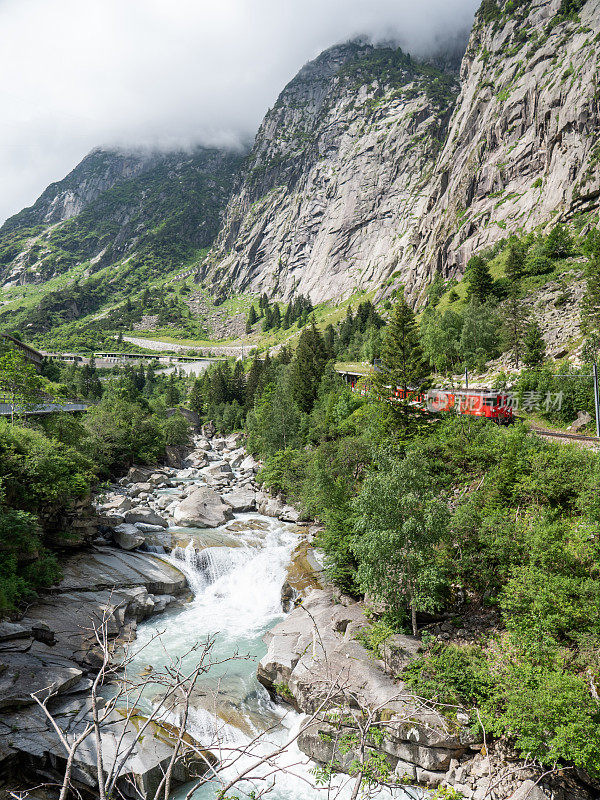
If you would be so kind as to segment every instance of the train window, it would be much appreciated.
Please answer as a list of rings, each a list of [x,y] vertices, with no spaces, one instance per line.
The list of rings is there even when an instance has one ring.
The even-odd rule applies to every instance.
[[[487,406],[493,406],[494,404],[495,399],[493,398],[484,398],[484,405]]]

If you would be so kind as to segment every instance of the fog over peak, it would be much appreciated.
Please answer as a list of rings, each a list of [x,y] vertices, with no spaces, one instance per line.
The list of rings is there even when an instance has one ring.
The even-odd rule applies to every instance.
[[[327,47],[360,36],[375,42],[395,41],[414,56],[425,57],[469,28],[480,0],[229,0],[78,0],[0,0],[0,105],[3,119],[0,128],[0,221],[33,202],[49,182],[63,178],[93,146],[172,149],[200,144],[236,148],[250,143],[267,109],[302,65]]]

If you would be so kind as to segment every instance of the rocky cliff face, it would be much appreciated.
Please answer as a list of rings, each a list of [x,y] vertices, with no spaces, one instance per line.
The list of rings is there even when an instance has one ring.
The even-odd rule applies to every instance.
[[[63,180],[48,187],[34,205],[9,219],[0,230],[0,284],[39,283],[68,271],[71,267],[89,262],[88,274],[131,255],[146,262],[160,259],[163,270],[181,264],[197,249],[210,246],[219,228],[220,216],[230,195],[234,176],[238,171],[241,155],[212,149],[198,148],[192,152],[158,153],[143,152],[129,153],[112,150],[94,150]]]
[[[454,75],[414,62],[400,50],[354,43],[332,48],[304,68],[284,90],[261,126],[240,188],[230,203],[226,220],[214,250],[202,270],[202,278],[210,280],[223,292],[242,289],[270,292],[287,300],[296,292],[310,294],[314,301],[334,298],[356,287],[379,285],[397,271],[418,219],[425,213],[432,166],[443,143],[459,85]]]
[[[305,67],[286,88],[263,122],[239,190],[230,203],[224,227],[200,275],[223,293],[233,290],[266,291],[286,300],[296,292],[309,293],[313,301],[330,300],[354,291],[403,282],[415,302],[437,270],[446,276],[460,274],[473,251],[522,228],[526,230],[597,210],[600,191],[600,98],[597,79],[600,53],[600,0],[499,0],[485,0],[476,18],[460,73],[460,87],[446,74],[410,61],[400,51],[354,44],[333,48]]]
[[[427,213],[418,226],[416,255],[406,263],[408,284],[415,296],[437,267],[446,276],[462,273],[470,255],[509,233],[571,220],[577,215],[598,212],[600,191],[600,95],[597,83],[600,63],[600,0],[569,4],[572,8],[580,5],[579,15],[563,13],[567,4],[559,0],[534,0],[530,2],[485,2],[478,13],[461,70],[461,92],[449,129],[447,140],[435,166]]]

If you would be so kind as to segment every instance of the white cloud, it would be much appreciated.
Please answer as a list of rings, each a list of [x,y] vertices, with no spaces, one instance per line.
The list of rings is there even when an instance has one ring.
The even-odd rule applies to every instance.
[[[193,143],[235,145],[250,139],[278,93],[303,64],[330,45],[360,35],[396,40],[416,55],[425,52],[435,40],[470,26],[477,0],[0,0],[0,220],[32,202],[50,181],[60,179],[95,145],[124,145],[183,146]]]

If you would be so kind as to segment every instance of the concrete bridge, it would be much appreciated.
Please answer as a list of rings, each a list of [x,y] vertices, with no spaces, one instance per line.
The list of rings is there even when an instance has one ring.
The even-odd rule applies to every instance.
[[[81,413],[87,411],[90,404],[77,400],[66,400],[59,402],[54,401],[51,399],[42,399],[38,402],[17,403],[13,404],[10,397],[4,395],[0,395],[0,416],[8,417],[13,415],[18,416],[48,414],[61,412],[74,413]]]

